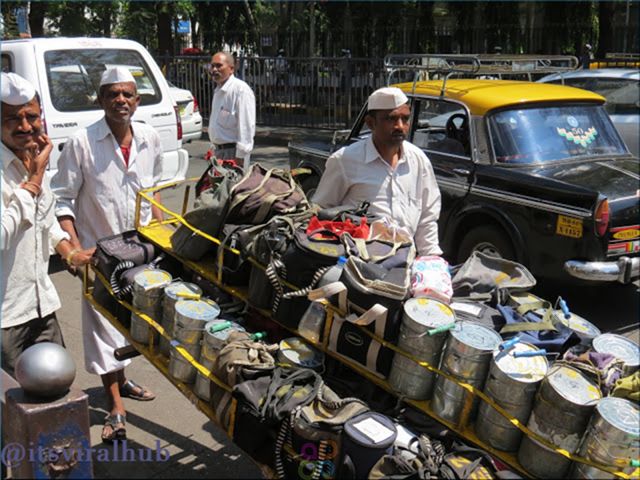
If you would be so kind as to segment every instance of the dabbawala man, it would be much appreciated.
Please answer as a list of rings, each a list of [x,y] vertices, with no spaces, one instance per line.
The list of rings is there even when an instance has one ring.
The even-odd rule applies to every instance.
[[[74,249],[69,237],[59,226],[54,213],[55,200],[45,174],[53,144],[42,129],[41,109],[39,96],[31,83],[14,73],[2,73],[0,81],[1,92],[2,142],[2,168],[0,172],[2,200],[2,228],[0,234],[0,249],[2,269],[0,290],[1,312],[1,354],[2,368],[13,376],[16,361],[20,354],[29,347],[39,342],[51,342],[64,346],[63,337],[55,313],[61,306],[59,297],[48,275],[49,254],[56,252],[71,265],[75,267],[88,263],[94,250]]]
[[[160,138],[153,127],[132,120],[140,101],[135,80],[126,67],[112,67],[104,71],[99,82],[98,102],[104,111],[104,117],[86,128],[80,130],[66,142],[58,163],[58,171],[52,181],[53,190],[57,197],[56,214],[61,226],[69,234],[74,247],[94,246],[99,239],[135,229],[136,199],[138,191],[157,185],[161,177],[162,153]],[[114,350],[127,345],[126,338],[84,299],[82,313],[85,366],[89,373],[100,375],[109,405],[109,410],[102,433],[102,441],[109,442],[126,439],[126,413],[122,397],[143,401],[153,400],[155,396],[150,390],[125,377],[124,368],[131,360],[119,361],[114,358]],[[161,220],[160,210],[143,204],[140,214],[142,223],[148,223],[152,215]]]
[[[326,167],[312,201],[324,208],[340,206],[358,207],[364,202],[370,202],[369,213],[390,219],[403,228],[413,237],[418,255],[442,255],[439,245],[437,221],[440,213],[441,198],[431,163],[422,150],[407,141],[411,111],[408,98],[399,88],[385,87],[375,91],[369,96],[365,121],[371,132],[371,137],[342,148],[336,152],[327,160]]]

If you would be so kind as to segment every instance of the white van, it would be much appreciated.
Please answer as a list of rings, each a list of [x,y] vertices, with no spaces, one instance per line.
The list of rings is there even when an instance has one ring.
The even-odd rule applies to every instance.
[[[101,74],[106,68],[117,65],[128,67],[136,81],[141,101],[133,119],[153,126],[159,133],[164,153],[162,182],[181,180],[185,178],[189,160],[188,153],[182,146],[182,128],[177,106],[170,93],[168,84],[159,67],[146,49],[138,43],[128,40],[105,38],[32,38],[1,42],[2,69],[6,72],[14,72],[31,81],[40,94],[46,131],[54,144],[54,149],[50,159],[49,172],[52,176],[57,167],[58,158],[66,140],[80,128],[90,125],[103,116],[103,111],[97,103],[97,92]]]

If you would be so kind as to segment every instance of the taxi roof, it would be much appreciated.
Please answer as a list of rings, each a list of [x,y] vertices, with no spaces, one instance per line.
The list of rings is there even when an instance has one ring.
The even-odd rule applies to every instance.
[[[444,93],[445,98],[457,100],[465,104],[473,115],[483,115],[494,109],[523,104],[549,102],[592,102],[601,104],[605,102],[605,98],[593,92],[576,88],[561,85],[505,80],[463,79],[448,79]],[[403,83],[394,85],[408,94],[436,96],[440,96],[442,85],[442,80],[418,81],[413,91],[413,82]]]

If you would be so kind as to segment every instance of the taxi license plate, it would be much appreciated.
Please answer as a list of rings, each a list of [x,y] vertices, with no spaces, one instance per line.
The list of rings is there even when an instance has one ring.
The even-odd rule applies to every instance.
[[[581,219],[579,219],[562,215],[559,215],[558,217],[556,229],[556,234],[565,236],[573,238],[582,238],[583,234],[583,224]]]

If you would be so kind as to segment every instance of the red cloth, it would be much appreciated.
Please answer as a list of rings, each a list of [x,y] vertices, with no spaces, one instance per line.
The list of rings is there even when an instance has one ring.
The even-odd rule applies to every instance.
[[[130,147],[128,147],[120,145],[120,148],[126,165],[128,168],[128,164],[130,155]]]
[[[314,232],[322,231],[323,230],[332,232],[339,236],[345,233],[349,233],[354,238],[368,239],[369,235],[369,225],[367,224],[366,217],[362,217],[359,225],[354,224],[350,219],[344,221],[319,220],[316,216],[312,217],[306,230],[307,236]],[[333,238],[328,236],[327,236],[327,238]]]

